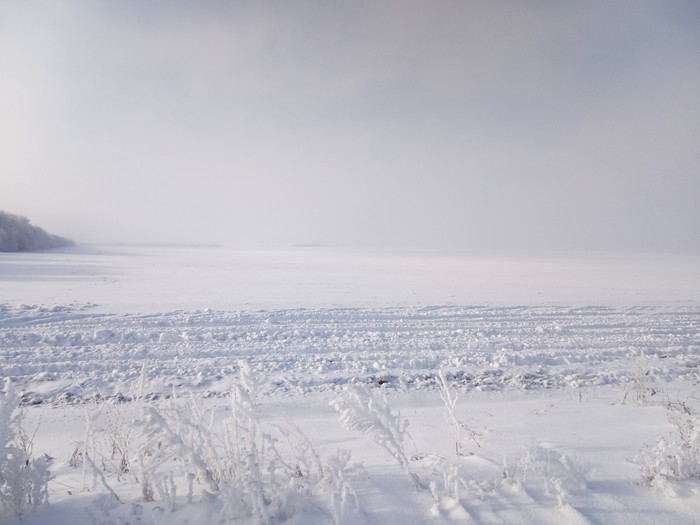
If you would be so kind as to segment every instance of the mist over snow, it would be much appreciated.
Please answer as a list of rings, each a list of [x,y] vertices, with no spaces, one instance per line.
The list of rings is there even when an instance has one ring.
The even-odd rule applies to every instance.
[[[697,139],[700,134],[700,3],[693,1],[492,2],[400,1],[309,2],[98,2],[2,2],[0,3],[0,166],[3,207],[22,210],[36,222],[84,242],[217,243],[231,248],[315,244],[466,250],[479,252],[616,251],[700,253],[700,184]]]
[[[10,252],[33,251],[63,247],[74,245],[73,241],[47,232],[40,227],[32,225],[28,219],[24,217],[4,212],[0,210],[0,252]]]

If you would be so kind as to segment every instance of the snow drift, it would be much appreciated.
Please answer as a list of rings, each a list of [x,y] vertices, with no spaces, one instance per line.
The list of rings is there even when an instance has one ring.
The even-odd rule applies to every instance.
[[[0,211],[0,252],[31,251],[56,248],[73,245],[73,241],[56,235],[50,234],[41,228],[32,225],[27,218]]]

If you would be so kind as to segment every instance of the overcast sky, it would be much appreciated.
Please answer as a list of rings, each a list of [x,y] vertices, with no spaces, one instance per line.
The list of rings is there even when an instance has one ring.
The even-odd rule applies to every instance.
[[[675,251],[700,253],[700,2],[650,1],[350,1],[330,0],[261,2],[245,1],[0,1],[0,209],[25,216],[47,230],[85,242],[205,242],[237,247],[317,243],[488,251],[557,250]]]

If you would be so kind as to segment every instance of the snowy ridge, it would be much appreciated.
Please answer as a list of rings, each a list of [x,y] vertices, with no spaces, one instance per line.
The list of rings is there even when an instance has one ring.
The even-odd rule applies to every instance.
[[[99,399],[126,400],[145,365],[151,398],[171,395],[173,387],[188,389],[205,397],[227,397],[240,360],[246,360],[253,371],[268,381],[259,388],[262,395],[335,391],[352,382],[402,391],[436,388],[436,372],[443,369],[451,384],[463,390],[509,390],[632,384],[641,365],[651,382],[700,379],[700,308],[687,306],[611,308],[607,307],[500,306],[303,309],[243,312],[201,310],[146,314],[114,314],[90,313],[90,305],[69,305],[48,307],[0,305],[0,352],[4,376],[12,379],[25,404],[60,404]]]

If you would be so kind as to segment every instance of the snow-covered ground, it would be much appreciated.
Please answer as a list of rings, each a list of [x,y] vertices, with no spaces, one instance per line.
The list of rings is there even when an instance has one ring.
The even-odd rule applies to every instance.
[[[359,523],[697,523],[700,509],[700,258],[687,256],[583,256],[567,258],[502,258],[456,254],[363,251],[325,248],[237,251],[206,247],[79,247],[65,250],[0,256],[0,359],[3,378],[9,378],[23,405],[25,430],[33,437],[33,457],[50,456],[49,505],[23,514],[21,523],[214,523],[218,522]],[[6,509],[0,518],[12,524],[19,519]]]

